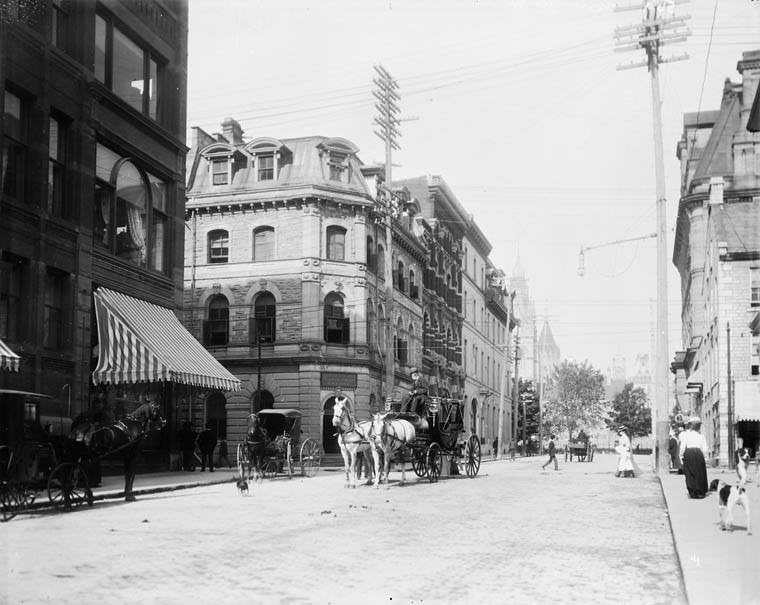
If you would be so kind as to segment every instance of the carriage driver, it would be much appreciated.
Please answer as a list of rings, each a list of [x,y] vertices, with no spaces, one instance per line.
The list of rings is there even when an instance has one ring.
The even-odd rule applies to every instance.
[[[410,373],[413,384],[410,392],[401,407],[402,413],[415,413],[421,416],[425,416],[425,402],[428,391],[427,387],[419,371],[416,367],[412,367]]]

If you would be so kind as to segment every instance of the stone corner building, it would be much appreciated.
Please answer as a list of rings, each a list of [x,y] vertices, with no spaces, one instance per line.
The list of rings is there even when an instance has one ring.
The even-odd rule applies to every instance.
[[[760,75],[760,51],[745,52],[736,66],[742,82],[725,81],[719,110],[684,114],[684,129],[676,151],[681,163],[681,190],[672,260],[681,276],[682,322],[682,350],[676,353],[670,369],[675,374],[676,398],[681,410],[701,416],[712,461],[727,466],[739,441],[756,452],[760,444],[760,221],[760,134],[749,132],[747,126]]]

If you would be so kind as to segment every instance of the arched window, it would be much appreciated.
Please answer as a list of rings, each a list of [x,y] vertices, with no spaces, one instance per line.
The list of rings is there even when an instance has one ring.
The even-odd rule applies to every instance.
[[[385,318],[384,309],[382,305],[378,305],[378,310],[377,314],[378,318],[378,341],[380,350],[384,355],[386,346],[385,331]]]
[[[345,261],[345,251],[346,231],[343,227],[337,226],[329,226],[326,233],[327,249],[327,260]]]
[[[415,340],[415,334],[414,323],[409,323],[407,331],[407,351],[408,365],[415,365],[415,361],[416,363],[414,352],[416,348],[414,344]]]
[[[366,256],[367,266],[368,270],[375,272],[376,270],[376,258],[374,248],[374,241],[371,236],[367,236],[366,241]]]
[[[253,261],[265,261],[274,260],[275,256],[275,232],[273,227],[266,226],[256,228],[253,232]]]
[[[384,249],[382,245],[378,245],[377,250],[377,271],[376,273],[379,278],[385,279],[385,253]]]
[[[272,409],[274,406],[274,396],[267,390],[256,390],[252,396],[252,408],[254,413],[257,413],[263,409]]]
[[[396,327],[396,337],[395,335],[396,345],[395,356],[400,365],[407,365],[408,359],[408,343],[401,318],[399,318]]]
[[[417,286],[415,282],[415,275],[414,271],[410,269],[409,272],[409,294],[412,299],[417,299],[419,295]]]
[[[426,312],[423,317],[423,349],[430,351],[431,347],[431,333],[429,316]]]
[[[274,343],[276,335],[276,302],[274,296],[269,292],[263,292],[257,296],[254,305],[254,317],[249,320],[249,336],[250,344],[267,343]]]
[[[366,305],[367,303],[367,307],[366,314],[367,312],[366,333],[366,340],[368,345],[374,344],[375,340],[374,333],[375,329],[376,317],[372,299],[368,299]]]
[[[208,319],[204,323],[204,344],[211,347],[218,346],[225,346],[228,344],[229,332],[229,303],[227,299],[224,295],[215,295],[210,299],[208,309]]]
[[[403,262],[400,259],[397,264],[397,277],[398,289],[402,292],[406,292],[405,273],[405,267]]]
[[[344,316],[344,306],[343,301],[340,295],[334,292],[327,295],[324,304],[324,340],[329,343],[348,344],[350,336],[350,320]]]
[[[227,263],[229,258],[229,233],[225,230],[215,230],[208,233],[208,263]]]

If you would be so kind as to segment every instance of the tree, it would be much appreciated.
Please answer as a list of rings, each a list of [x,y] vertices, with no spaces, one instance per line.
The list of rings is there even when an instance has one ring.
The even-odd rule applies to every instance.
[[[531,435],[538,434],[540,413],[539,404],[534,381],[519,379],[519,405],[517,417],[517,439],[520,440],[525,436],[523,443],[523,453],[526,454],[527,442]],[[523,424],[525,424],[525,431],[523,433]],[[525,423],[523,421],[525,416]]]
[[[626,383],[622,391],[616,395],[612,403],[610,417],[607,421],[607,426],[613,430],[622,425],[628,428],[632,436],[643,437],[651,434],[651,425],[652,419],[650,402],[646,393],[642,387],[634,387],[633,383]]]
[[[605,417],[604,396],[604,378],[600,371],[585,361],[581,363],[573,361],[563,360],[555,369],[550,381],[547,398],[544,408],[544,416],[547,424],[558,430],[568,430],[568,437],[571,442],[576,429],[595,426],[601,423]]]

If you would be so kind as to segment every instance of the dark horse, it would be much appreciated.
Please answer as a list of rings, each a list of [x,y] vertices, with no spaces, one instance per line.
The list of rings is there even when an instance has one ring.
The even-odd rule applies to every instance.
[[[257,479],[261,480],[263,478],[262,469],[263,460],[266,454],[266,448],[268,441],[267,431],[261,426],[258,414],[253,413],[248,416],[248,421],[245,442],[247,456],[248,468],[241,469],[241,474],[244,474],[247,469],[247,479]]]
[[[80,452],[83,447],[85,451],[83,458],[88,458],[92,461],[115,455],[121,456],[124,466],[125,490],[125,501],[134,501],[133,486],[136,473],[136,463],[145,441],[149,434],[164,427],[167,422],[160,416],[158,404],[144,403],[136,408],[132,413],[111,424],[104,425],[96,422],[90,422],[85,416],[75,419],[71,429],[71,439],[79,445]]]

